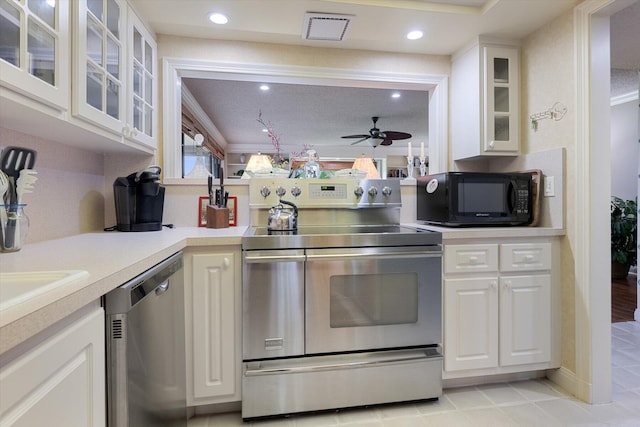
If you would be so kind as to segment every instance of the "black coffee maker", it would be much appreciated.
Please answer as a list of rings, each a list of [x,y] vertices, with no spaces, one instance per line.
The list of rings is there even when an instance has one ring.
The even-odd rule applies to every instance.
[[[113,185],[117,224],[116,229],[120,231],[157,231],[162,229],[162,222],[165,188],[159,184],[159,179],[161,170],[160,166],[150,166],[143,170],[133,173],[126,177],[118,177]]]

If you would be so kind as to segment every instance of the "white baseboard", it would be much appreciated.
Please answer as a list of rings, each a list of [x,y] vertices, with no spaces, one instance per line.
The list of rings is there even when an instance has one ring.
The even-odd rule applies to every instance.
[[[551,370],[547,371],[547,376],[552,382],[556,384],[567,392],[576,397],[577,387],[577,379],[575,373],[566,368],[562,367],[555,370]]]

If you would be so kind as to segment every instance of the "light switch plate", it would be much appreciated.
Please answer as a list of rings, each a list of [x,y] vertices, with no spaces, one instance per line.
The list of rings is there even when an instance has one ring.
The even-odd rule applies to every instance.
[[[544,196],[547,197],[554,197],[555,195],[555,181],[554,176],[545,176],[544,179]]]

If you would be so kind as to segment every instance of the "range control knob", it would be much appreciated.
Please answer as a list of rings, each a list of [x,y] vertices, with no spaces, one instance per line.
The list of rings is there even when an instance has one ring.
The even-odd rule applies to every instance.
[[[278,186],[276,190],[276,195],[281,198],[282,197],[286,194],[286,189],[283,187],[282,186]]]
[[[354,189],[354,195],[359,198],[364,194],[364,191],[362,187],[360,186],[359,186]]]
[[[269,196],[271,194],[271,190],[266,186],[263,186],[260,190],[260,194],[265,198]]]
[[[291,194],[295,197],[299,197],[302,192],[300,188],[301,187],[295,186],[291,189]]]
[[[392,194],[392,189],[388,186],[384,186],[382,190],[382,192],[383,196],[388,197]]]
[[[376,197],[378,193],[378,191],[376,187],[371,187],[370,189],[369,187],[368,193],[370,197]]]

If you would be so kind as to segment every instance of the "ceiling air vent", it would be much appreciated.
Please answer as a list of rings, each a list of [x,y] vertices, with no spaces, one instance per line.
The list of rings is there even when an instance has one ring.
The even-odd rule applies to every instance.
[[[306,13],[302,37],[307,40],[343,41],[351,22],[355,17],[354,15],[332,14],[310,13]]]

